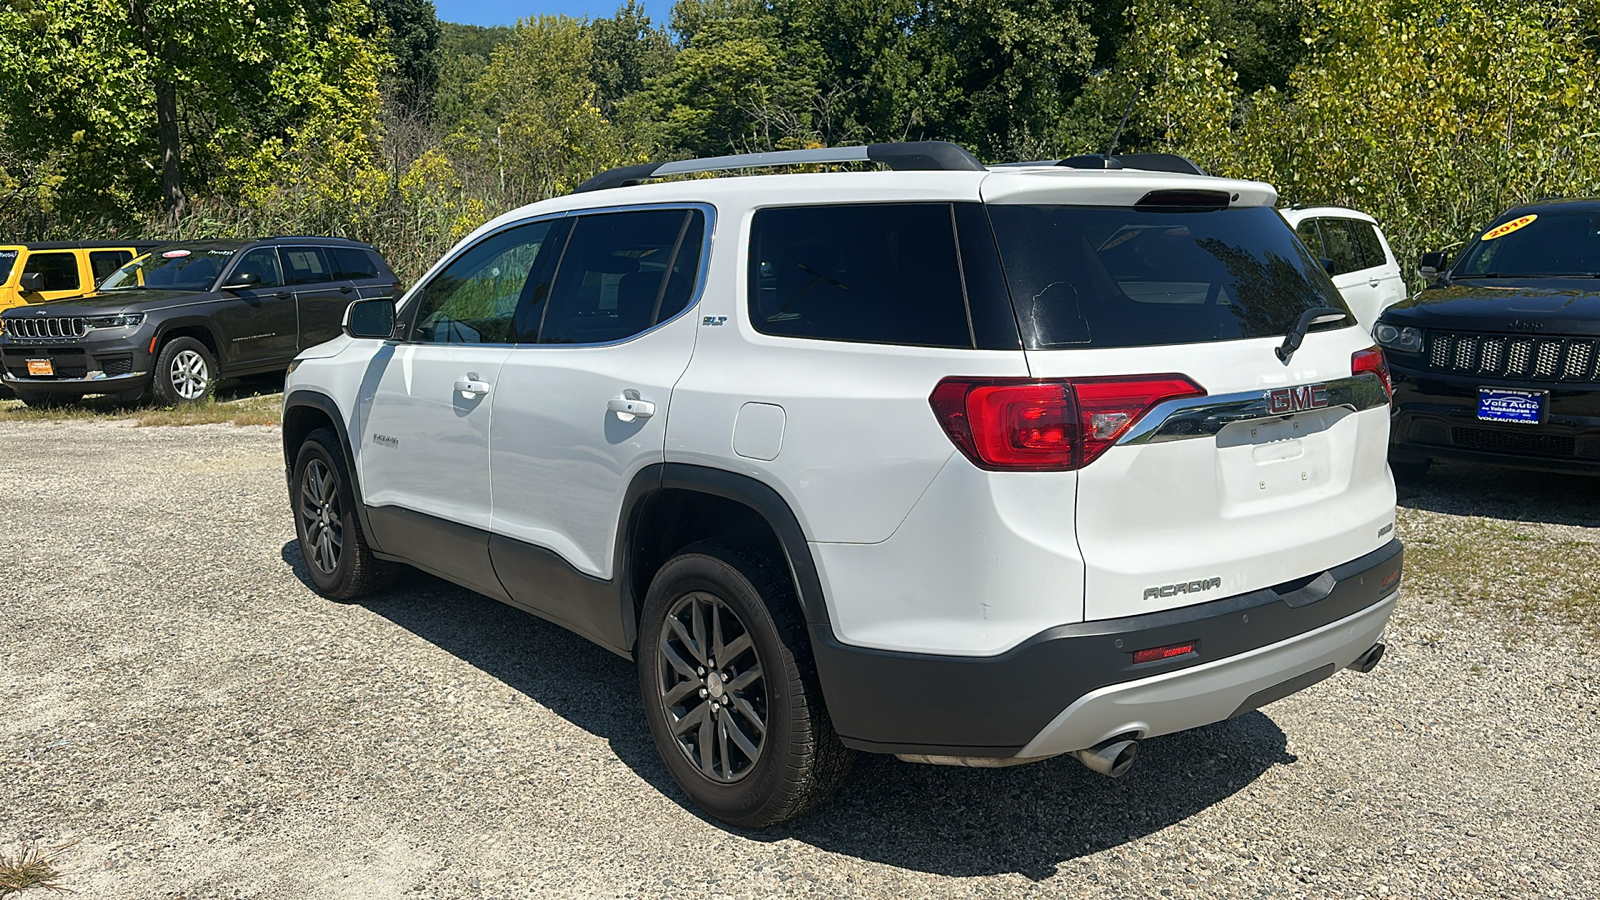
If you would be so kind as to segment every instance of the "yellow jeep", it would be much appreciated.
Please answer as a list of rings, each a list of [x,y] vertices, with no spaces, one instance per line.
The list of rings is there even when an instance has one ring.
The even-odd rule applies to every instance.
[[[15,306],[76,296],[93,291],[98,283],[125,263],[158,245],[157,243],[123,241],[119,242],[41,242],[21,244],[0,244],[0,311]]]

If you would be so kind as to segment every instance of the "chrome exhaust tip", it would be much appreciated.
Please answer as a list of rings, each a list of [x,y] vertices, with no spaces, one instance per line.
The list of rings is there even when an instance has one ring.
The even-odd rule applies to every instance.
[[[1076,751],[1071,754],[1090,769],[1101,774],[1114,778],[1121,777],[1131,766],[1139,753],[1139,743],[1136,739],[1113,738],[1089,748]]]
[[[1365,674],[1374,670],[1385,654],[1386,645],[1380,642],[1375,644],[1348,666],[1349,669]]]

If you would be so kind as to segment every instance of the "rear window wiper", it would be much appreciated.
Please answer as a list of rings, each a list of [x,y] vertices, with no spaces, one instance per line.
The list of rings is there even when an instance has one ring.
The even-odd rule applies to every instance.
[[[1329,307],[1316,307],[1304,311],[1287,334],[1283,342],[1275,351],[1280,361],[1287,365],[1295,352],[1299,349],[1309,328],[1323,322],[1345,319],[1349,314],[1343,310]]]

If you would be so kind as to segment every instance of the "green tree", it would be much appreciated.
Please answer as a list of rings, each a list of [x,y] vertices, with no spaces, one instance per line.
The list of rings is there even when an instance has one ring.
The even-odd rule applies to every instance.
[[[440,47],[441,29],[433,2],[429,0],[371,0],[374,16],[372,22],[361,30],[361,36],[370,40],[378,37],[381,26],[387,28],[388,50],[394,61],[392,76],[394,93],[399,104],[409,112],[424,114],[430,110],[439,84],[441,61]]]
[[[628,0],[612,17],[597,19],[589,24],[592,46],[592,78],[596,85],[598,102],[603,114],[613,117],[618,103],[624,98],[642,89],[648,80],[660,76],[671,69],[675,49],[665,29],[653,27],[649,18],[635,0]]]

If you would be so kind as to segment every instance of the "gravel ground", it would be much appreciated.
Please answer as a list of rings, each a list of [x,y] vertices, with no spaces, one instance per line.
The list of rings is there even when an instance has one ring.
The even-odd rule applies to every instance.
[[[630,664],[544,622],[421,575],[359,606],[325,603],[302,583],[273,427],[135,428],[124,422],[0,422],[5,585],[0,597],[0,851],[77,841],[63,856],[68,886],[86,898],[696,896],[1557,897],[1600,896],[1600,763],[1593,607],[1567,601],[1595,594],[1595,482],[1449,466],[1403,496],[1401,537],[1411,545],[1414,572],[1382,666],[1368,677],[1346,673],[1238,720],[1151,742],[1125,779],[1109,781],[1066,759],[1001,771],[932,768],[863,756],[838,800],[805,820],[759,833],[722,828],[688,809],[648,742]],[[1478,542],[1517,571],[1460,563]],[[1542,553],[1561,557],[1554,569],[1525,561]]]

